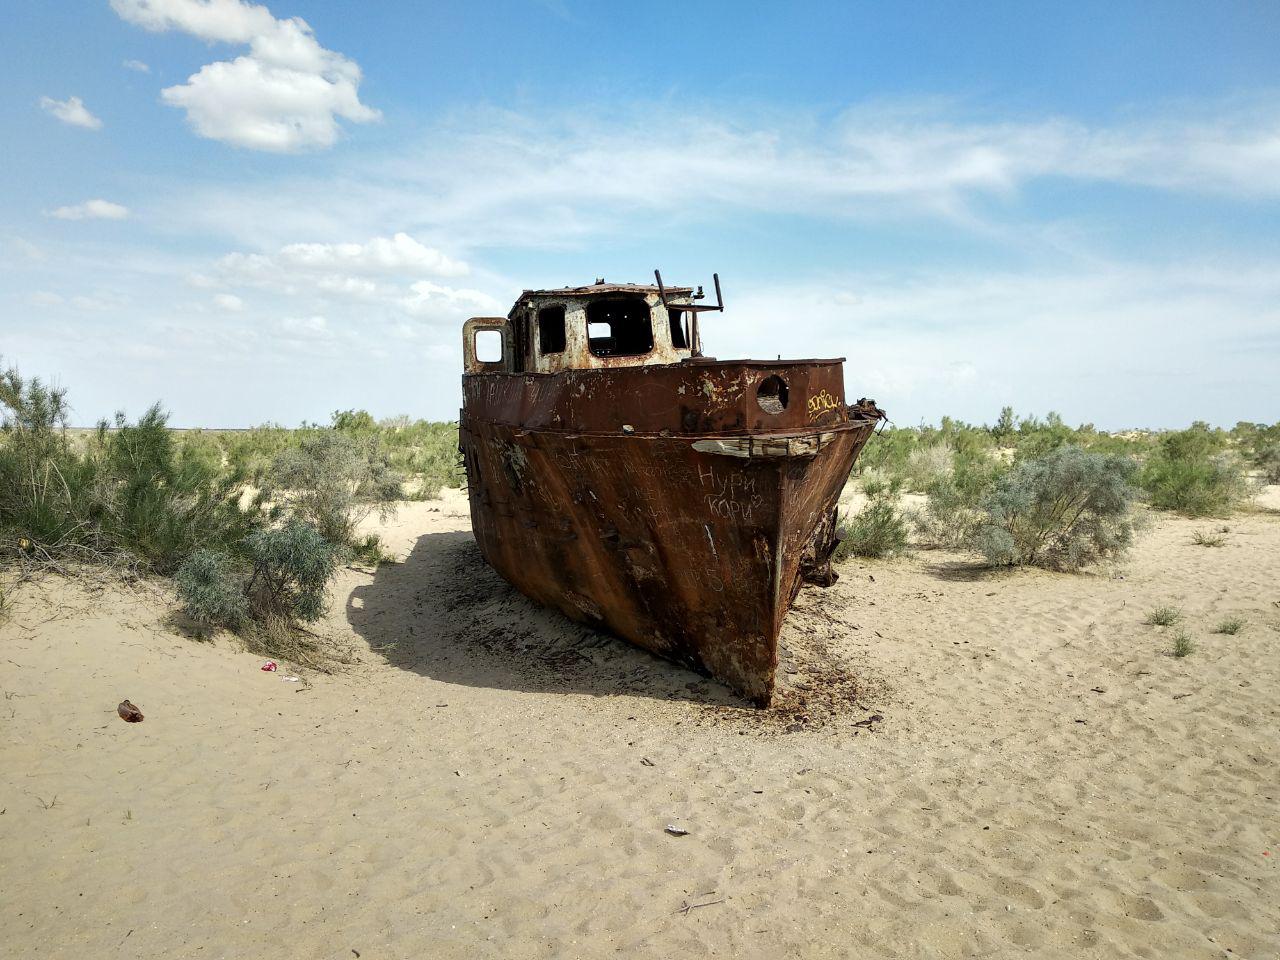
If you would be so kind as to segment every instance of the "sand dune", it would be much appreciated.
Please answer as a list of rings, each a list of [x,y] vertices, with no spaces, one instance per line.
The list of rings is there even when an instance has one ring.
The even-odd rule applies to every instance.
[[[483,566],[470,538],[464,500],[452,493],[443,504],[407,504],[382,532],[406,562],[373,572],[343,571],[324,632],[349,645],[355,661],[337,673],[288,682],[227,641],[199,644],[164,627],[170,600],[155,589],[89,591],[53,579],[21,591],[0,634],[0,954],[18,957],[772,957],[1280,957],[1280,765],[1280,513],[1237,516],[1221,549],[1192,545],[1193,522],[1160,516],[1120,573],[1083,576],[981,570],[963,555],[923,551],[904,561],[848,564],[833,589],[803,591],[786,625],[783,709],[764,716],[720,686],[534,607]],[[1153,605],[1178,605],[1200,650],[1183,660],[1168,656],[1168,631],[1141,623]],[[115,705],[127,696],[147,715],[141,724],[121,723]],[[1250,620],[1236,637],[1209,632],[1227,614]]]

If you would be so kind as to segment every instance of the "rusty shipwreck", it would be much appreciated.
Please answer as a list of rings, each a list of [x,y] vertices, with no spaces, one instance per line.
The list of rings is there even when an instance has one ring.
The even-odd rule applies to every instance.
[[[465,322],[463,396],[460,430],[474,532],[484,559],[521,592],[582,622],[604,628],[653,653],[715,676],[758,705],[772,697],[781,622],[803,582],[831,584],[837,498],[860,451],[883,416],[872,400],[845,405],[842,359],[776,360],[717,360],[702,354],[699,315],[724,308],[717,276],[715,305],[689,287],[665,287],[655,271],[656,285],[608,284],[523,292],[506,318],[478,317]]]

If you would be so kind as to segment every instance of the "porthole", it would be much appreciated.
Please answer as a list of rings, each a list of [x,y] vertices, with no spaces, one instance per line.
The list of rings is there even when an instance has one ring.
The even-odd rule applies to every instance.
[[[785,381],[777,375],[771,375],[760,382],[757,391],[757,401],[761,409],[770,414],[776,415],[782,413],[788,405],[788,388]]]

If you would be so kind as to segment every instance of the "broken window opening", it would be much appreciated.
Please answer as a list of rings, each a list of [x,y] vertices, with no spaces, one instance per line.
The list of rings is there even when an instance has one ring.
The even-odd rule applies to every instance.
[[[492,363],[501,362],[503,358],[503,339],[501,330],[491,328],[477,330],[475,336],[475,357],[478,362],[485,363]]]
[[[541,309],[538,313],[538,325],[539,351],[540,355],[562,353],[566,346],[565,307],[561,305]]]
[[[653,331],[649,307],[642,298],[591,301],[587,306],[588,342],[591,353],[597,357],[636,356],[650,353],[653,348]]]
[[[668,312],[671,342],[673,347],[677,349],[684,349],[689,346],[683,321],[684,311],[670,308]]]

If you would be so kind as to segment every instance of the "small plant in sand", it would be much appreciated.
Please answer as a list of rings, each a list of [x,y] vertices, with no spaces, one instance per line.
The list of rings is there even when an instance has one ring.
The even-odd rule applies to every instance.
[[[1248,621],[1240,617],[1229,617],[1221,620],[1215,628],[1214,633],[1234,636],[1238,634],[1244,629]]]
[[[1132,460],[1124,456],[1099,454],[1068,446],[1055,449],[1041,458],[1017,463],[997,480],[980,504],[982,514],[972,541],[992,565],[1028,565],[1060,570],[1075,570],[1102,561],[1120,557],[1132,544],[1137,524],[1133,507],[1137,492],[1131,482],[1137,470]]]
[[[834,553],[835,562],[841,562],[853,556],[881,558],[903,551],[908,544],[909,532],[906,519],[898,508],[896,495],[883,494],[869,500],[860,512],[852,517],[841,519],[836,531],[840,541]]]
[[[1190,636],[1185,630],[1178,630],[1172,638],[1171,655],[1176,658],[1181,658],[1191,655],[1196,649],[1196,644]]]
[[[1192,538],[1193,544],[1207,547],[1221,547],[1225,545],[1226,538],[1223,533],[1206,533],[1197,530],[1193,533]]]
[[[1146,625],[1160,626],[1170,626],[1177,622],[1181,619],[1181,612],[1178,608],[1164,605],[1154,608],[1143,621]]]

